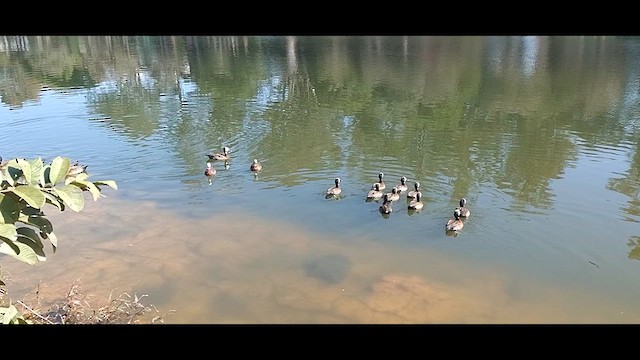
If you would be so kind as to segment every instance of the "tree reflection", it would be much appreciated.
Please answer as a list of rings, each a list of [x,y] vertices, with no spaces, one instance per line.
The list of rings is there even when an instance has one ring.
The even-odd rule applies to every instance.
[[[631,249],[630,250],[628,256],[629,259],[633,259],[640,260],[640,236],[631,236],[627,244]]]
[[[388,165],[392,171],[411,172],[426,188],[449,194],[453,201],[472,193],[482,184],[491,183],[512,197],[514,209],[549,209],[554,204],[549,182],[560,177],[567,165],[576,159],[577,149],[568,129],[580,136],[588,147],[604,142],[614,144],[627,135],[629,126],[616,111],[628,82],[624,69],[634,66],[633,55],[619,56],[625,45],[616,39],[588,37],[426,36],[337,36],[333,37],[275,36],[223,36],[109,37],[38,36],[13,38],[5,37],[0,42],[0,94],[3,102],[15,106],[38,97],[41,86],[87,87],[89,103],[111,128],[133,140],[159,134],[166,138],[186,165],[200,171],[204,152],[226,146],[248,152],[248,158],[268,158],[272,174],[288,174],[274,180],[290,186],[329,169],[349,168],[356,180],[369,184],[372,175]],[[638,188],[640,161],[636,152],[626,179],[612,179],[608,187],[632,197],[627,213],[639,215]]]
[[[629,145],[632,147],[629,167],[622,177],[612,178],[608,181],[607,188],[625,195],[629,197],[626,206],[622,208],[623,212],[629,216],[624,220],[639,222],[640,218],[640,146],[638,140],[640,133],[640,126],[637,120],[637,115],[640,110],[640,91],[637,80],[640,74],[640,65],[637,61],[629,62],[628,71],[628,75],[630,79],[636,79],[636,81],[629,81],[621,98],[621,105],[618,109],[618,120],[607,128],[615,127],[618,131],[615,133],[623,133],[617,139],[613,140],[617,144]],[[640,54],[640,48],[637,46],[629,46],[625,52],[625,56],[631,59],[637,59]]]
[[[640,222],[640,151],[637,144],[629,167],[625,174],[625,176],[620,178],[613,178],[608,181],[607,188],[609,189],[628,196],[629,197],[626,206],[621,209],[626,214],[631,216],[625,220]]]

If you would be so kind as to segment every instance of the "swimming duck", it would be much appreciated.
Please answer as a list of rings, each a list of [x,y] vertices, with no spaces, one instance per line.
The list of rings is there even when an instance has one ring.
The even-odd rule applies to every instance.
[[[261,171],[262,167],[262,166],[258,161],[257,159],[254,159],[253,162],[250,167],[250,170],[254,172],[258,172]]]
[[[213,167],[211,163],[207,163],[206,166],[206,168],[204,172],[204,175],[210,177],[215,175],[216,173],[216,169],[214,168]]]
[[[388,194],[384,194],[383,199],[383,203],[380,205],[379,210],[382,214],[390,214],[392,211],[391,202],[388,198]]]
[[[383,179],[384,174],[381,171],[378,175],[379,181],[376,183],[379,184],[379,188],[380,190],[384,190],[386,187],[385,183]],[[375,186],[375,183],[374,184]]]
[[[419,191],[420,193],[420,184],[419,182],[415,182],[414,184],[414,188],[415,190],[410,191],[407,193],[407,197],[410,198],[415,198],[416,195]]]
[[[460,218],[460,211],[457,207],[454,211],[454,219],[449,219],[447,222],[445,227],[447,231],[458,231],[462,229],[464,225],[461,219]]]
[[[335,178],[335,186],[328,189],[327,188],[326,195],[328,197],[338,195],[341,193],[340,180],[341,182],[340,178]]]
[[[372,199],[376,200],[382,198],[384,194],[383,193],[380,189],[379,187],[379,183],[375,183],[372,187],[372,189],[368,192],[367,197],[367,199]]]
[[[229,155],[229,148],[225,146],[222,148],[223,152],[221,153],[207,154],[210,160],[222,160],[226,161],[229,160],[230,156]]]
[[[391,192],[387,194],[389,201],[398,201],[400,197],[397,187],[393,187]]]
[[[417,192],[415,197],[408,205],[408,209],[414,210],[418,210],[422,209],[424,205],[421,201],[421,193],[419,192]]]
[[[459,203],[460,207],[459,208],[460,212],[460,216],[465,218],[469,217],[470,213],[469,209],[465,207],[467,202],[466,198],[462,198]]]
[[[398,191],[399,194],[403,192],[406,192],[408,189],[407,184],[406,186],[407,178],[404,176],[402,176],[400,180],[402,182],[398,185],[396,185],[396,187]]]

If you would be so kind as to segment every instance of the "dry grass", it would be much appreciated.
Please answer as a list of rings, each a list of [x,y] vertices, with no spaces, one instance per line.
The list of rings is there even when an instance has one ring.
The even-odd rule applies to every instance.
[[[18,310],[22,312],[24,319],[36,324],[129,324],[152,323],[164,323],[164,319],[168,314],[176,312],[174,310],[152,317],[152,312],[160,314],[153,304],[144,304],[141,300],[148,295],[137,296],[135,293],[133,297],[124,292],[115,297],[113,296],[114,290],[109,294],[107,305],[93,309],[88,295],[82,294],[78,279],[71,286],[65,297],[46,309],[40,309],[39,288],[35,292],[35,299],[31,301],[17,301],[15,305]]]

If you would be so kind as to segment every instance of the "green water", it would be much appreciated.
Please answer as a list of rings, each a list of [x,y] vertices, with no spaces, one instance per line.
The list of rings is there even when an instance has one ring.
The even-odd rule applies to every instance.
[[[0,265],[12,273],[11,292],[27,294],[38,281],[63,289],[80,276],[87,291],[100,293],[116,287],[149,294],[149,301],[164,310],[176,309],[165,321],[179,323],[640,323],[640,198],[640,157],[638,149],[640,109],[640,39],[632,37],[554,36],[406,36],[70,37],[0,36],[0,154],[3,158],[68,156],[87,165],[92,178],[117,180],[119,187],[80,214],[48,212],[63,225],[58,225],[59,250],[34,269],[2,256]],[[379,202],[365,202],[365,196],[382,171],[389,190],[406,175],[410,189],[419,180],[425,206],[421,212],[408,211],[406,197],[392,204],[393,212],[385,217],[378,210]],[[444,225],[463,196],[472,212],[457,236],[444,232]],[[224,145],[231,149],[229,165],[214,161],[217,172],[210,182],[203,174],[209,152],[220,152]],[[325,199],[324,193],[338,176],[343,190],[339,199]],[[264,165],[257,177],[248,168],[255,157]]]

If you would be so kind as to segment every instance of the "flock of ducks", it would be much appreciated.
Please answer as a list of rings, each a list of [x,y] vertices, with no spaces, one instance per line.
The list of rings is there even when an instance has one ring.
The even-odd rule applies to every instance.
[[[218,153],[206,154],[209,159],[206,164],[204,175],[210,179],[211,177],[216,175],[216,170],[210,161],[224,161],[226,166],[230,158],[230,154],[229,153],[230,149],[225,145],[222,149],[222,153]],[[254,159],[250,166],[250,171],[252,171],[255,175],[262,170],[262,166],[258,160]]]
[[[400,198],[401,193],[405,193],[409,202],[407,206],[409,210],[421,210],[424,206],[421,200],[422,196],[420,189],[420,183],[416,181],[414,184],[414,190],[408,191],[407,178],[402,176],[398,185],[392,187],[390,192],[385,193],[386,185],[384,181],[384,173],[380,172],[378,175],[378,181],[373,184],[366,196],[366,201],[378,200],[382,199],[382,203],[379,207],[379,211],[386,216],[393,212],[392,203],[397,202]],[[463,219],[470,217],[470,211],[466,206],[467,200],[463,197],[459,202],[459,206],[454,209],[453,217],[446,222],[445,227],[446,231],[456,232],[462,229],[464,225]],[[340,185],[341,179],[335,177],[334,184],[336,185],[326,190],[326,198],[338,196],[343,191]]]
[[[414,190],[408,191],[407,178],[402,176],[398,185],[392,187],[390,192],[385,193],[386,185],[384,179],[384,173],[380,172],[378,175],[378,181],[374,183],[366,196],[366,201],[376,201],[382,199],[382,203],[379,207],[379,211],[384,215],[390,215],[393,212],[392,203],[399,201],[401,194],[406,192],[406,196],[409,201],[407,206],[409,210],[420,211],[425,205],[421,202],[422,194],[420,190],[420,184],[417,180],[414,184]],[[460,230],[464,227],[463,219],[470,217],[470,211],[466,206],[467,200],[463,197],[459,202],[459,206],[454,209],[453,217],[446,222],[445,227],[446,231],[456,232]],[[221,153],[215,153],[207,154],[208,160],[203,174],[209,178],[216,175],[216,170],[210,161],[225,161],[225,164],[230,159],[229,148],[224,146]],[[325,198],[330,198],[338,196],[342,193],[341,180],[338,176],[334,181],[334,185],[326,190]],[[255,175],[262,170],[262,166],[257,159],[254,159],[249,168]]]
[[[402,176],[399,184],[393,187],[389,193],[384,193],[386,186],[384,179],[384,175],[381,171],[378,175],[378,181],[374,183],[366,196],[367,201],[378,200],[382,199],[382,203],[379,207],[380,212],[386,216],[392,213],[392,203],[399,201],[401,193],[406,192],[407,199],[410,200],[407,206],[409,210],[419,211],[425,206],[421,201],[422,195],[419,182],[414,182],[414,190],[408,192],[407,178]],[[459,207],[454,208],[453,218],[448,220],[445,225],[445,230],[456,232],[462,229],[464,225],[463,219],[470,217],[470,211],[466,206],[467,200],[463,197],[459,202]],[[210,161],[225,161],[225,165],[230,158],[229,151],[229,147],[222,147],[222,153],[217,153],[207,154],[209,161],[207,161],[204,175],[208,177],[210,182],[212,177],[216,175],[216,170]],[[340,178],[335,178],[333,187],[328,188],[326,192],[326,199],[340,195],[342,191]],[[67,176],[75,176],[81,173],[86,173],[87,165],[81,165],[77,161],[70,166]],[[254,159],[249,168],[255,175],[262,170],[262,166],[258,160]],[[0,156],[0,168],[6,166],[8,162],[3,162]]]

